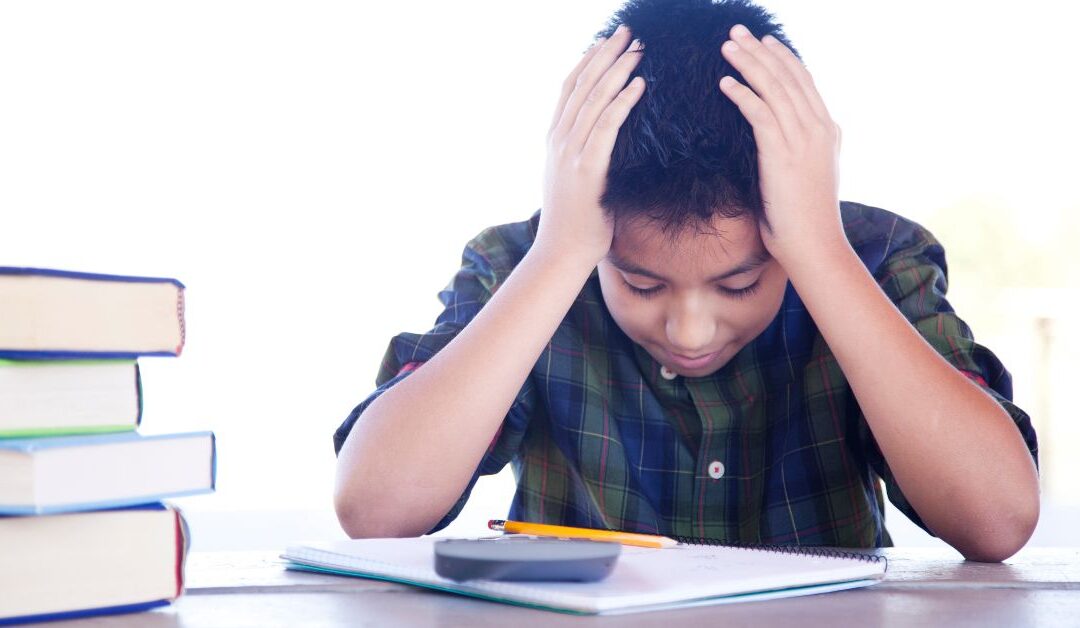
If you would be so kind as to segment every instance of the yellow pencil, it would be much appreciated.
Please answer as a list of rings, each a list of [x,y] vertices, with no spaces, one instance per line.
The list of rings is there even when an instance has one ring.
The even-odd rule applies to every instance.
[[[493,530],[507,533],[568,539],[584,539],[605,542],[612,542],[636,546],[660,549],[677,546],[678,542],[668,537],[655,535],[554,525],[503,520],[489,520],[488,527]]]

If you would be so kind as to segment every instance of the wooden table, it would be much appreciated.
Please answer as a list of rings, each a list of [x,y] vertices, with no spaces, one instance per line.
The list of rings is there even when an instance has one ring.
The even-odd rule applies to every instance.
[[[890,560],[885,580],[867,588],[804,597],[607,617],[584,617],[516,607],[389,583],[284,570],[277,556],[264,552],[233,552],[193,553],[188,560],[188,593],[172,606],[144,613],[59,622],[63,626],[171,627],[374,626],[490,626],[494,628],[523,628],[533,626],[747,626],[790,625],[806,628],[817,626],[1080,626],[1080,549],[1027,549],[1003,564],[970,563],[951,550],[894,549],[878,550]]]

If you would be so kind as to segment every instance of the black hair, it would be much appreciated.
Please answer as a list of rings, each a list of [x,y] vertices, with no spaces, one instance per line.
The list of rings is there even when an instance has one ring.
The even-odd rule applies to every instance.
[[[616,219],[647,216],[669,233],[693,225],[706,226],[715,214],[727,217],[748,216],[763,222],[764,216],[758,176],[757,149],[750,123],[718,86],[720,77],[730,75],[746,85],[744,78],[721,56],[720,47],[735,24],[743,24],[759,39],[768,33],[795,51],[770,12],[746,0],[628,0],[596,37],[609,37],[618,25],[625,24],[643,46],[643,57],[628,81],[639,74],[647,81],[644,93],[620,129],[609,166],[606,189],[600,201],[603,208]]]

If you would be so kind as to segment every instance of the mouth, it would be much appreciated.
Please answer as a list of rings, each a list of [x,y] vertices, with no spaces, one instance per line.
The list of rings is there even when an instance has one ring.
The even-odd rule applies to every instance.
[[[694,356],[688,356],[675,353],[668,351],[667,353],[672,364],[676,367],[687,370],[694,370],[699,369],[707,365],[718,357],[720,351]]]

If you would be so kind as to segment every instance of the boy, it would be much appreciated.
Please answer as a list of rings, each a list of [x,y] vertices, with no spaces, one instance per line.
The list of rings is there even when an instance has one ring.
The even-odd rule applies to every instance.
[[[373,395],[354,410],[334,436],[339,456],[335,507],[350,536],[408,536],[438,530],[457,516],[477,477],[513,464],[518,485],[509,516],[514,519],[746,542],[871,547],[891,544],[882,517],[881,477],[891,500],[918,524],[973,560],[999,561],[1015,553],[1030,538],[1039,514],[1036,437],[1026,414],[1011,403],[1010,375],[947,305],[944,250],[924,228],[883,210],[838,200],[839,133],[805,69],[770,14],[744,1],[632,0],[567,78],[550,127],[543,208],[529,221],[488,229],[466,246],[462,267],[440,298],[446,307],[431,332],[399,335],[391,342]]]

